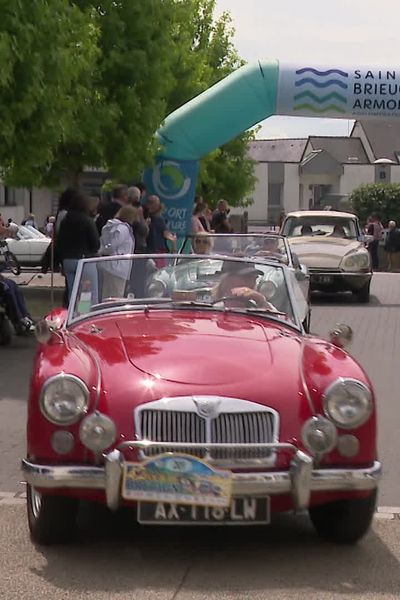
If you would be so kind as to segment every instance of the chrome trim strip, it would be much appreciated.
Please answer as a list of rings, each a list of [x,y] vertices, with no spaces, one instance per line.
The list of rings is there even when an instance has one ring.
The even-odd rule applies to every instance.
[[[290,443],[210,443],[197,443],[175,442],[156,442],[144,440],[138,441],[131,441],[127,440],[118,445],[117,449],[121,450],[125,448],[151,448],[164,447],[167,445],[174,450],[185,449],[231,449],[235,448],[240,449],[269,449],[297,451],[297,447]]]
[[[310,492],[333,491],[371,491],[376,488],[382,475],[382,464],[376,460],[371,467],[356,469],[310,469],[310,457],[298,450],[289,471],[258,473],[233,473],[233,494],[240,496],[269,495],[292,494],[297,510],[307,509]],[[25,481],[34,487],[48,489],[59,489],[65,488],[74,489],[105,490],[108,507],[114,511],[118,506],[120,497],[119,484],[122,476],[123,464],[122,455],[115,450],[105,457],[106,468],[70,465],[59,466],[41,465],[35,464],[27,460],[22,460],[22,469]],[[113,463],[113,469],[119,465],[119,477],[106,477],[106,471],[110,469],[108,462]]]

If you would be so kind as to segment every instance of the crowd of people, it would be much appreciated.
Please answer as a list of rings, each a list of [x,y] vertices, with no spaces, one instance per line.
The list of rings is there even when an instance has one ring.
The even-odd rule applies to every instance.
[[[218,201],[216,209],[213,213],[201,196],[196,196],[194,204],[192,220],[192,228],[191,233],[194,234],[205,232],[211,232],[219,234],[230,233],[234,232],[229,220],[229,214],[230,210],[227,201],[222,199]]]
[[[102,201],[97,197],[89,197],[74,189],[66,189],[60,197],[59,206],[54,225],[54,251],[55,263],[60,265],[66,281],[66,292],[63,304],[68,304],[79,260],[100,255],[115,255],[139,253],[155,253],[160,254],[176,250],[176,237],[168,228],[162,214],[163,207],[158,196],[149,194],[143,202],[145,187],[141,184],[130,187],[121,184],[114,188],[111,199]],[[118,295],[127,281],[127,274],[123,272],[126,267],[123,261],[113,261],[105,264],[109,271],[102,282],[103,294]],[[42,262],[42,269],[45,273],[50,267],[50,249]]]

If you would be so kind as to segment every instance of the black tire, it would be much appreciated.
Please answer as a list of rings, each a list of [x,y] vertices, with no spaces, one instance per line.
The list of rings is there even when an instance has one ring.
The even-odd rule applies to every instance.
[[[41,545],[51,545],[68,543],[73,539],[76,527],[76,521],[78,506],[78,501],[74,499],[60,496],[42,495],[29,485],[27,487],[27,509],[28,523],[32,541]]]
[[[5,263],[7,268],[16,276],[20,275],[21,271],[21,267],[17,258],[14,253],[11,252],[7,250],[4,254]]]
[[[13,335],[13,330],[10,322],[7,318],[3,317],[0,316],[0,345],[7,345],[11,343]]]
[[[360,540],[367,532],[370,527],[374,514],[376,506],[377,493],[375,489],[367,498],[337,501],[332,503],[314,507],[309,509],[310,518],[320,538],[327,541],[342,544],[354,544]]]
[[[361,289],[353,293],[355,294],[358,301],[358,302],[363,303],[369,303],[370,297],[370,282],[367,282]]]

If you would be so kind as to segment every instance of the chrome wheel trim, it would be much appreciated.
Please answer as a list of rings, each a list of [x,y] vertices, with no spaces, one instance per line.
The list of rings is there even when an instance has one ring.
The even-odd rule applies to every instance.
[[[42,504],[42,496],[35,488],[31,487],[30,501],[32,513],[35,519],[38,519]]]

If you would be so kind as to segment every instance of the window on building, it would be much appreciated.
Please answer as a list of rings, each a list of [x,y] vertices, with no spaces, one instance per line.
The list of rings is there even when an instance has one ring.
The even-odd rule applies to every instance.
[[[10,186],[4,186],[4,193],[2,196],[3,201],[2,205],[12,207],[10,206],[15,206],[17,205],[17,201],[15,191],[14,189],[9,187]]]
[[[269,183],[268,188],[268,221],[272,224],[279,224],[279,220],[282,209],[282,195],[283,185],[279,183]]]

